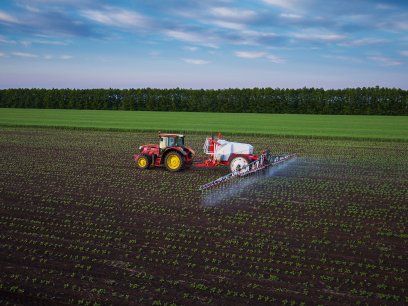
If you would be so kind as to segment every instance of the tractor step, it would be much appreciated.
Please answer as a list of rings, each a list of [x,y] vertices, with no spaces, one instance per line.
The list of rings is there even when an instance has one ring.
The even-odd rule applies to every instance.
[[[237,177],[243,177],[262,170],[268,167],[272,166],[277,165],[284,162],[297,156],[296,154],[277,155],[277,156],[270,155],[269,151],[264,151],[257,160],[240,169],[230,173],[213,181],[201,186],[198,190],[205,190],[216,186],[224,183],[233,179]]]

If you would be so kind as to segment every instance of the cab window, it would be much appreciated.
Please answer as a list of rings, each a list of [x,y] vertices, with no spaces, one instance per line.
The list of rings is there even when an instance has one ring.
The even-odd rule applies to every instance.
[[[169,137],[168,140],[168,146],[175,146],[176,144],[175,138],[171,137]]]
[[[182,147],[184,146],[184,138],[182,137],[177,137],[177,146]]]

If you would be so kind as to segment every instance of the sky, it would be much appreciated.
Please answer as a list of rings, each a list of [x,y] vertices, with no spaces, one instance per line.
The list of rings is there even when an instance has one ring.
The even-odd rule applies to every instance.
[[[334,88],[381,86],[408,89],[408,0],[233,0],[116,0],[0,0],[0,88],[202,88],[250,88],[257,87],[290,88],[312,87],[329,89]]]

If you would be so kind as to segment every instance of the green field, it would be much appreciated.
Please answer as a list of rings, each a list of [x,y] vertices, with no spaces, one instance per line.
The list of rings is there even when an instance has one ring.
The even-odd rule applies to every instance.
[[[358,116],[324,115],[275,114],[211,113],[171,112],[142,112],[120,111],[85,110],[35,109],[22,109],[0,108],[0,126],[34,126],[94,129],[156,131],[193,132],[219,132],[234,134],[258,134],[282,136],[333,137],[348,138],[381,139],[395,140],[408,140],[408,116]]]

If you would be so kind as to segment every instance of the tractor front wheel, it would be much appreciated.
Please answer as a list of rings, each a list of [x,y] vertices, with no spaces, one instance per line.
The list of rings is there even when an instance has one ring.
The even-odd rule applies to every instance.
[[[139,169],[148,169],[150,167],[151,163],[151,157],[143,154],[139,156],[136,162]]]
[[[172,152],[168,153],[165,159],[165,165],[167,170],[172,172],[176,172],[181,170],[184,168],[185,162],[183,157],[177,152]]]

